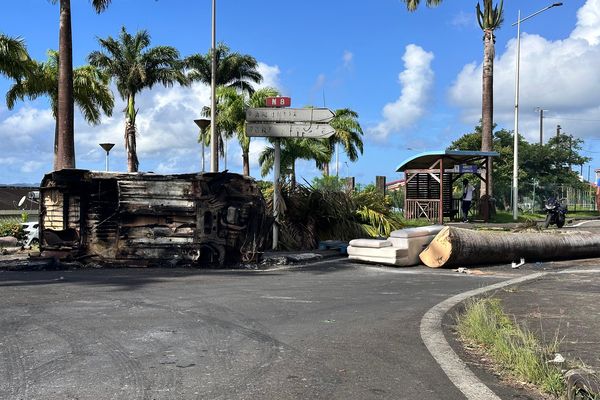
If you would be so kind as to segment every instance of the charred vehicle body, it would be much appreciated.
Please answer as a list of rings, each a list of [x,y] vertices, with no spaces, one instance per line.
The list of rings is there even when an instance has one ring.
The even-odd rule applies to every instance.
[[[208,267],[255,261],[264,247],[270,221],[266,216],[264,199],[254,179],[231,173],[216,173],[165,175],[138,173],[114,173],[72,169],[66,169],[46,174],[40,186],[40,249],[43,255],[135,264],[185,263]]]

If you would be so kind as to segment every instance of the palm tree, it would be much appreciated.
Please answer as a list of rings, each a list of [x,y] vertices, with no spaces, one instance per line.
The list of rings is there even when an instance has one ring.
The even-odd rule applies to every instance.
[[[258,69],[258,62],[254,57],[230,51],[229,47],[221,43],[219,43],[215,50],[217,68],[216,73],[216,86],[224,86],[237,88],[250,94],[254,92],[252,83],[261,83],[263,78]],[[192,81],[199,81],[209,85],[211,84],[211,76],[212,50],[205,54],[196,54],[189,56],[185,59],[185,64],[188,71],[188,78]]]
[[[408,11],[415,11],[418,7],[420,3],[420,0],[403,0],[405,4],[406,3]],[[426,6],[431,7],[439,5],[442,1],[443,0],[426,0]]]
[[[34,99],[40,96],[46,96],[50,97],[50,103],[53,115],[56,121],[55,126],[54,153],[54,170],[61,169],[58,156],[58,107],[59,85],[58,81],[59,73],[59,54],[51,49],[48,53],[48,60],[42,63],[32,62],[29,74],[23,79],[16,82],[9,90],[6,96],[7,107],[12,110],[17,100]],[[74,100],[88,123],[96,125],[100,123],[101,111],[108,116],[111,116],[114,105],[114,98],[108,86],[109,78],[95,67],[87,65],[75,69],[73,73],[73,90]]]
[[[20,79],[28,73],[30,69],[30,58],[27,52],[24,41],[20,38],[14,38],[0,33],[0,74],[4,75],[9,78],[16,80]]]
[[[249,158],[250,142],[251,138],[246,135],[245,126],[246,109],[264,106],[267,97],[274,97],[280,94],[275,88],[263,88],[254,92],[249,96],[242,92],[242,94],[232,87],[220,86],[217,91],[218,104],[217,111],[217,124],[220,132],[222,132],[228,137],[236,136],[242,150],[243,175],[250,176],[250,162]],[[207,112],[210,113],[209,107]]]
[[[347,108],[336,110],[333,118],[329,124],[335,129],[335,133],[327,139],[331,154],[333,154],[337,144],[341,144],[349,160],[354,161],[358,160],[358,155],[363,153],[363,144],[362,139],[363,131],[358,121],[358,114],[354,111]],[[325,164],[324,175],[329,175],[329,166],[331,159]]]
[[[116,81],[117,89],[123,100],[127,101],[125,112],[126,121],[125,132],[125,144],[128,154],[128,172],[137,172],[139,165],[136,148],[136,117],[138,111],[135,107],[135,96],[145,88],[151,88],[156,84],[170,87],[176,82],[183,85],[187,85],[188,81],[183,72],[183,64],[179,58],[179,52],[172,46],[160,46],[149,48],[150,42],[150,34],[145,30],[140,31],[133,35],[129,34],[123,26],[118,40],[111,37],[97,40],[105,52],[97,51],[92,52],[88,57],[90,64],[99,68],[110,76]]]
[[[484,8],[482,13],[479,1],[476,7],[478,22],[484,33],[483,39],[484,43],[484,54],[482,78],[482,134],[481,151],[492,151],[493,141],[493,68],[495,53],[495,41],[494,30],[500,27],[503,21],[503,0],[501,0],[499,6],[493,7],[492,0],[483,0]],[[487,173],[488,180],[482,183],[482,187],[481,194],[492,195],[492,173]],[[486,169],[491,172],[492,170],[492,159],[490,156],[487,161]]]
[[[72,45],[71,13],[70,0],[51,0],[55,3],[59,1],[60,7],[59,44],[59,58],[61,61],[59,66],[57,112],[58,130],[57,150],[55,168],[75,168],[74,128],[74,103],[73,80]],[[91,0],[94,9],[99,13],[106,9],[112,0]]]
[[[280,164],[282,176],[288,176],[292,187],[296,187],[296,178],[295,163],[297,159],[314,160],[315,164],[318,169],[323,169],[324,165],[330,160],[331,156],[327,139],[315,139],[311,138],[293,139],[279,139],[281,142],[281,155]],[[259,157],[259,163],[261,166],[261,174],[264,178],[273,168],[274,164],[274,147],[269,146],[263,150]]]

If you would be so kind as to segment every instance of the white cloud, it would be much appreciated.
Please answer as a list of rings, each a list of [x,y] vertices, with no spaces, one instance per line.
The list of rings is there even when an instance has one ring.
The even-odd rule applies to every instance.
[[[258,66],[258,70],[263,77],[263,82],[257,87],[271,87],[276,88],[282,91],[282,86],[280,80],[280,68],[276,65],[272,66],[259,61]]]
[[[463,11],[461,11],[455,15],[454,16],[450,21],[450,24],[455,27],[461,28],[465,28],[470,26],[473,25],[474,21],[474,17],[472,13],[467,13]]]
[[[581,137],[597,135],[596,123],[587,122],[582,120],[600,120],[600,82],[597,78],[597,67],[600,63],[600,0],[588,0],[578,13],[578,22],[570,36],[562,40],[550,41],[538,35],[523,33],[521,39],[520,78],[520,133],[532,140],[539,137],[539,128],[538,115],[535,111],[536,107],[542,107],[549,110],[546,114],[548,120],[545,124],[548,130],[557,123],[561,124],[566,131]],[[501,127],[512,129],[514,121],[514,98],[516,39],[512,39],[497,55],[494,67],[494,120]],[[465,123],[476,125],[481,117],[481,87],[482,65],[478,63],[472,63],[464,66],[449,91],[450,101],[461,109],[462,118]],[[566,119],[561,122],[561,117]]]
[[[10,150],[14,146],[21,146],[30,144],[35,140],[35,136],[41,133],[48,132],[54,132],[55,123],[50,109],[44,110],[38,109],[25,105],[2,121],[0,123],[0,139],[3,144],[3,149]]]
[[[575,30],[571,33],[571,38],[578,39],[584,39],[591,45],[596,45],[599,43],[600,33],[600,1],[588,1],[578,10],[577,17],[577,24]]]
[[[391,133],[398,132],[415,124],[425,114],[425,107],[429,99],[430,93],[432,89],[434,80],[434,73],[431,67],[431,63],[434,57],[433,53],[427,52],[417,45],[411,44],[406,47],[403,59],[405,69],[399,75],[399,82],[402,88],[400,96],[395,102],[386,104],[383,109],[383,115],[384,119],[374,127],[367,130],[369,137],[376,140],[385,140]]]
[[[140,93],[136,99],[136,106],[139,110],[137,118],[137,148],[141,171],[153,171],[163,173],[184,173],[200,171],[201,147],[197,141],[198,129],[193,120],[201,117],[201,108],[210,103],[210,87],[201,83],[196,83],[189,87],[176,86],[171,88],[157,87]],[[49,109],[35,109],[26,103],[13,112],[2,111],[0,118],[0,137],[3,153],[0,157],[0,165],[6,165],[0,183],[21,182],[39,183],[43,174],[52,169],[54,130],[54,120]],[[76,111],[75,132],[77,168],[103,170],[105,153],[98,145],[103,142],[116,143],[110,154],[110,166],[113,171],[126,171],[126,155],[124,147],[124,114],[125,102],[117,96],[112,117],[103,117],[100,125],[89,126]],[[279,87],[279,67],[260,63],[259,68],[265,79],[263,85]],[[230,148],[233,153],[239,147],[235,140],[230,140]],[[241,161],[239,168],[227,167],[232,171],[241,173]],[[210,162],[207,154],[206,162],[207,168]],[[252,161],[256,164],[257,155]]]
[[[345,50],[342,57],[343,63],[344,68],[348,68],[352,65],[353,57],[354,57],[353,53],[347,50]]]

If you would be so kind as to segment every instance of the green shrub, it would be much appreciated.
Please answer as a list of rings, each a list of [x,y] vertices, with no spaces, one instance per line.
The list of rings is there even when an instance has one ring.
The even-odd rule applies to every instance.
[[[21,224],[9,222],[10,223],[0,223],[0,237],[7,236],[12,236],[20,240],[25,239],[25,233]]]
[[[391,200],[387,197],[373,189],[368,188],[362,191],[349,193],[344,191],[300,185],[294,186],[286,185],[281,188],[282,201],[280,205],[280,212],[282,216],[280,223],[280,244],[283,249],[294,250],[315,248],[319,241],[332,239],[348,241],[355,238],[385,236],[389,236],[390,232],[401,227],[401,221],[391,210]],[[273,187],[263,190],[268,207],[272,210],[272,201]]]

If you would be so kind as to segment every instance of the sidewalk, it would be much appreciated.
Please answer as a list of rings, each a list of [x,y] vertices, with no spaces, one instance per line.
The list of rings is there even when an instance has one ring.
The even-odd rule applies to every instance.
[[[524,323],[543,343],[552,343],[556,338],[560,341],[559,352],[566,360],[569,368],[577,368],[576,374],[567,379],[570,385],[577,384],[577,378],[580,386],[589,383],[588,389],[600,397],[600,286],[599,271],[580,273],[553,273],[536,280],[521,284],[510,289],[496,292],[493,296],[501,299],[505,312],[509,315],[514,316],[517,322]],[[589,397],[569,397],[569,399],[585,399]]]

